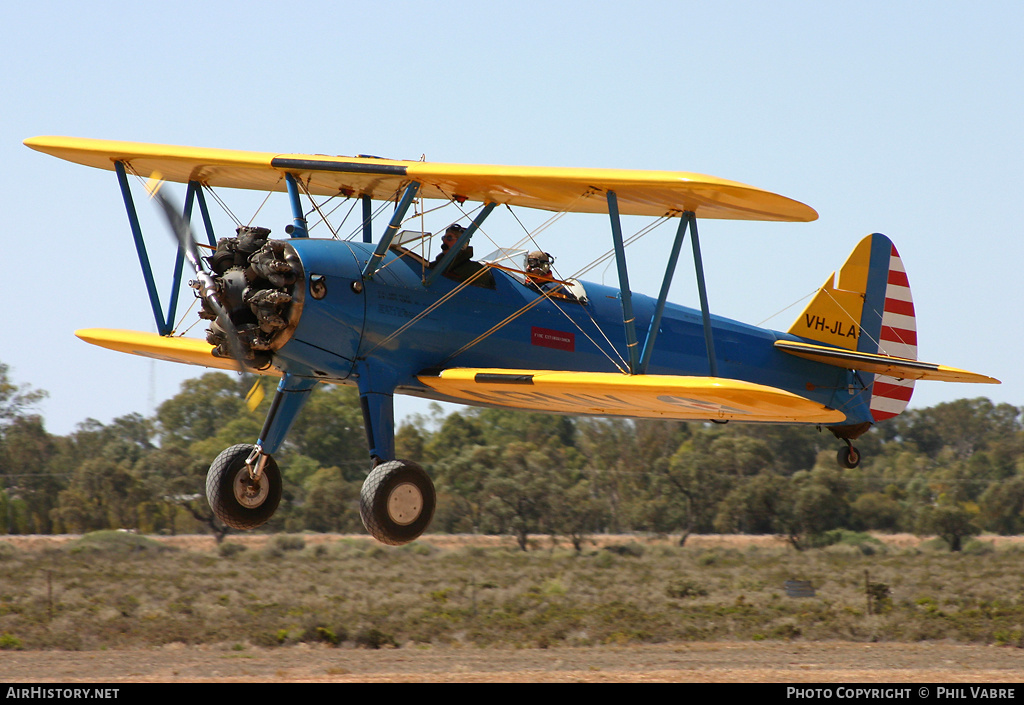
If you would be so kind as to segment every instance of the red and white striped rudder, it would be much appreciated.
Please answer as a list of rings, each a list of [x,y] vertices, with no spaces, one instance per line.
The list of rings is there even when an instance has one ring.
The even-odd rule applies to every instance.
[[[878,353],[917,360],[917,343],[916,322],[911,292],[905,268],[896,248],[893,244],[890,252],[882,318],[878,344]],[[870,409],[876,422],[894,417],[903,411],[910,401],[914,384],[914,380],[903,380],[879,375],[874,378]]]

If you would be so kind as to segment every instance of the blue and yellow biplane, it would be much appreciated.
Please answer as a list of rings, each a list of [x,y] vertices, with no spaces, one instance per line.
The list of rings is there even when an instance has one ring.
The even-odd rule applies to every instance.
[[[837,273],[832,273],[785,333],[710,315],[697,232],[697,219],[805,222],[817,219],[816,211],[800,202],[740,183],[698,174],[675,172],[465,165],[352,157],[247,152],[60,137],[35,137],[24,144],[65,160],[116,172],[160,334],[103,329],[79,330],[79,338],[114,350],[190,364],[276,375],[281,378],[258,440],[228,448],[213,461],[207,479],[207,497],[216,515],[232,528],[253,529],[272,517],[282,494],[281,474],[273,456],[317,383],[355,384],[361,399],[371,466],[360,496],[362,521],[373,536],[389,545],[412,541],[428,527],[436,499],[431,479],[416,462],[394,458],[394,394],[410,394],[436,400],[564,414],[819,425],[845,442],[837,454],[842,467],[856,467],[861,457],[852,442],[876,423],[902,412],[918,379],[997,384],[991,377],[918,360],[914,307],[902,260],[889,238],[877,233],[862,239]],[[474,261],[469,244],[497,206],[607,215],[619,287],[555,276],[546,253],[514,245]],[[239,227],[233,237],[216,238],[205,196],[215,188],[287,192],[292,216],[287,239],[271,239],[265,228]],[[678,220],[659,294],[653,298],[632,292],[621,216]],[[148,183],[178,238],[175,287],[165,316],[153,278],[131,189],[131,176]],[[361,239],[312,238],[307,218],[340,197],[362,207]],[[174,333],[176,298],[186,259],[196,274],[192,284],[209,328],[206,342]],[[440,255],[428,257],[429,233],[402,227],[432,201],[459,208]],[[687,233],[690,238],[701,309],[671,305],[668,292]],[[188,184],[181,211],[156,188],[164,181]],[[198,244],[189,225],[198,204],[209,244]],[[376,238],[373,229],[375,203],[388,222]]]

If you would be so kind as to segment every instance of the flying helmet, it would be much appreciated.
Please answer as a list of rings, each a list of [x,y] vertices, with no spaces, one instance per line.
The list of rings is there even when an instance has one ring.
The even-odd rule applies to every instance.
[[[539,250],[530,252],[527,256],[527,271],[533,273],[537,273],[549,276],[551,267],[555,258],[548,253]]]

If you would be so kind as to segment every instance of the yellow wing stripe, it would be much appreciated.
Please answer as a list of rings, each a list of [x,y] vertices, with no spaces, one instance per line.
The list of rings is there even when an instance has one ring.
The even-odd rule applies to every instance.
[[[813,221],[818,213],[803,203],[751,186],[706,175],[684,172],[449,164],[367,158],[238,151],[42,135],[24,141],[30,148],[79,164],[110,170],[118,160],[130,164],[133,171],[146,178],[158,170],[164,179],[177,182],[197,181],[216,187],[285,191],[284,173],[294,174],[313,195],[368,195],[376,199],[390,199],[396,191],[411,181],[421,182],[421,197],[446,199],[456,195],[471,200],[557,211],[607,213],[606,191],[615,191],[621,214],[659,216],[691,210],[701,218],[777,221]]]
[[[688,420],[732,420],[766,422],[840,423],[846,419],[844,414],[787,391],[763,385],[721,378],[659,375],[628,375],[609,373],[464,368],[443,370],[438,376],[422,375],[418,377],[420,382],[442,394],[471,404],[510,407],[542,412],[647,418],[664,418]]]

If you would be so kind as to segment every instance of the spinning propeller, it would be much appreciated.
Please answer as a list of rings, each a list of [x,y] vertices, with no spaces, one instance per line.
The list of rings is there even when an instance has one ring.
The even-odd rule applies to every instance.
[[[230,313],[222,304],[218,296],[219,288],[212,274],[208,271],[200,254],[196,240],[189,223],[160,191],[163,182],[159,173],[154,173],[147,182],[146,187],[151,197],[159,204],[177,242],[195,271],[196,279],[189,283],[198,293],[204,303],[215,315],[216,324],[223,331],[232,359],[238,364],[238,371],[244,373],[247,367],[252,364],[252,359],[247,355],[238,330],[231,318]]]

